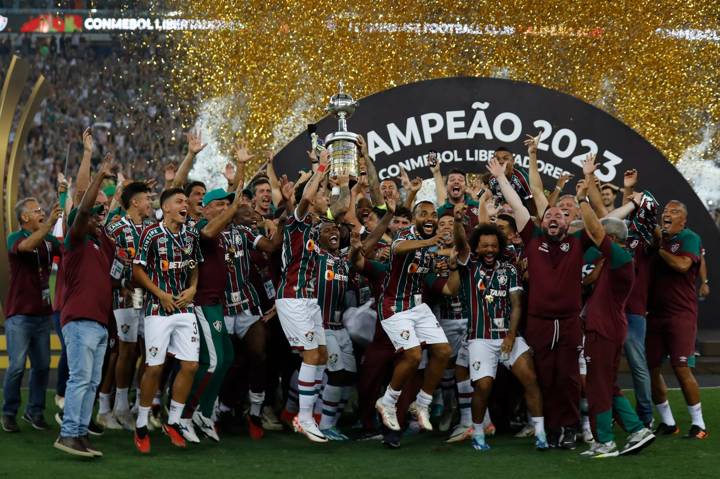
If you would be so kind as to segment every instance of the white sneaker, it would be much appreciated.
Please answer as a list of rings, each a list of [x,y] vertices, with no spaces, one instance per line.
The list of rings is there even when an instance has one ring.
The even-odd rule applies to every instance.
[[[181,418],[178,424],[180,430],[184,438],[187,442],[194,443],[200,443],[200,440],[195,431],[193,425],[193,420],[186,418]]]
[[[65,398],[56,394],[55,394],[54,398],[54,402],[56,406],[59,410],[63,410],[64,408],[64,404]]]
[[[526,424],[519,432],[514,435],[515,438],[526,438],[533,437],[535,434],[534,426],[531,424]]]
[[[106,429],[113,430],[124,430],[123,426],[116,420],[111,411],[103,414],[98,413],[96,417],[96,423]]]
[[[591,430],[589,429],[584,429],[582,433],[582,438],[584,442],[588,444],[592,444],[594,441],[594,437]]]
[[[472,437],[473,431],[472,425],[466,426],[468,425],[458,424],[453,429],[449,437],[446,441],[446,443],[462,442]]]
[[[219,442],[220,440],[214,426],[214,422],[209,418],[205,417],[198,409],[193,414],[192,419],[192,423],[199,428],[200,432],[215,442]]]
[[[619,452],[614,441],[610,441],[606,443],[600,443],[598,440],[591,445],[589,449],[581,453],[580,455],[586,457],[598,458],[602,458],[615,457],[619,455]]]
[[[395,431],[400,431],[401,429],[397,419],[396,406],[389,406],[384,404],[381,397],[376,401],[375,406],[376,409],[379,414],[384,425],[388,428]]]
[[[328,441],[327,437],[320,431],[314,419],[312,419],[305,421],[300,421],[299,416],[295,416],[293,420],[293,427],[296,432],[303,433],[310,441],[320,443],[324,443]]]
[[[126,430],[131,431],[135,431],[135,420],[132,414],[129,409],[122,411],[116,411],[112,413],[116,421]]]
[[[620,453],[620,455],[627,455],[639,453],[644,448],[650,445],[655,440],[655,436],[649,428],[644,428],[631,434],[627,437],[627,441]]]
[[[262,409],[262,413],[261,417],[263,429],[270,431],[279,431],[283,430],[283,426],[275,414],[273,410],[270,406],[264,406]]]
[[[414,414],[421,428],[427,431],[432,431],[433,427],[430,421],[429,408],[420,406],[415,401],[409,406],[409,411]]]

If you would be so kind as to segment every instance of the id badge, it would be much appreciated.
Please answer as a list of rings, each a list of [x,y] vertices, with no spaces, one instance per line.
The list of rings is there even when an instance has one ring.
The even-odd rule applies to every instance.
[[[116,258],[113,262],[110,273],[111,277],[117,280],[121,278],[124,267],[123,263],[121,262]]]
[[[505,318],[493,318],[492,320],[496,330],[502,330],[507,329],[503,326],[505,326]]]
[[[41,291],[42,299],[43,303],[49,305],[51,301],[50,292],[50,288],[46,288]]]
[[[241,300],[239,292],[231,292],[231,303],[234,304],[240,303]]]
[[[415,305],[418,305],[423,303],[423,299],[422,294],[416,294],[415,293],[414,298]]]
[[[271,280],[267,280],[264,284],[266,294],[269,299],[271,299],[275,298],[275,289]]]
[[[359,294],[359,304],[363,304],[367,303],[370,299],[371,295],[370,288],[368,287],[364,287],[360,289]]]

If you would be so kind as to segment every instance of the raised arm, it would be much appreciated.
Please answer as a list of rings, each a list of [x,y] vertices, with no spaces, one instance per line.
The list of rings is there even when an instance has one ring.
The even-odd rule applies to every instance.
[[[593,182],[592,177],[597,166],[594,160],[594,155],[588,155],[583,164],[583,170],[589,178],[583,184],[578,190],[577,195],[578,202],[580,206],[582,217],[587,234],[598,247],[601,244],[605,236],[605,232],[595,212],[590,205],[587,198],[588,184]]]
[[[241,192],[244,187],[245,167],[248,161],[255,157],[255,155],[250,154],[245,143],[240,141],[235,144],[234,151],[234,156],[236,161],[234,177],[228,186],[228,190],[233,189],[237,190]]]
[[[179,167],[172,182],[172,187],[177,188],[182,188],[187,182],[188,176],[193,164],[195,156],[206,147],[207,144],[203,144],[202,141],[201,133],[193,130],[185,134],[188,141],[188,151],[185,157]]]
[[[518,231],[522,231],[530,219],[530,214],[517,193],[512,187],[509,181],[505,175],[505,168],[493,157],[488,163],[487,167],[490,172],[497,180],[504,198],[512,209]]]
[[[107,178],[112,176],[112,167],[111,163],[107,162],[102,164],[100,169],[93,179],[79,204],[77,213],[74,221],[68,232],[72,244],[82,241],[88,232],[87,228],[92,209],[94,207],[102,182]]]
[[[447,200],[447,194],[446,185],[443,176],[442,176],[439,162],[437,158],[437,152],[432,151],[428,155],[428,165],[432,173],[435,184],[437,205],[443,205]]]
[[[359,136],[358,145],[359,143],[361,155],[364,157],[367,172],[369,189],[372,203],[375,207],[383,204],[384,200],[380,188],[380,180],[373,159],[369,157],[367,146],[365,139],[361,136]]]
[[[460,287],[460,278],[458,270],[458,261],[456,256],[449,257],[447,262],[448,266],[449,275],[445,284],[442,291],[443,294],[449,296],[454,296],[458,294]]]
[[[453,230],[455,247],[458,261],[463,264],[467,264],[471,251],[466,235],[463,223],[465,205],[456,205],[454,212],[454,228]]]
[[[544,188],[539,171],[537,157],[537,153],[540,136],[539,134],[535,137],[526,134],[527,138],[524,142],[528,149],[529,162],[529,166],[528,170],[529,174],[529,184],[538,214],[541,216],[548,206],[548,201],[544,193]]]
[[[564,172],[558,179],[556,185],[554,189],[549,196],[547,201],[549,206],[555,206],[567,182],[575,176],[568,172]],[[542,214],[543,210],[538,210],[538,214]]]
[[[590,154],[588,159],[583,163],[583,169],[584,177],[590,203],[597,216],[601,218],[607,216],[607,210],[603,204],[601,194],[597,185],[597,179],[594,173],[596,168],[595,163],[595,155]],[[587,161],[591,159],[591,163]]]
[[[216,238],[227,226],[233,219],[242,200],[241,197],[242,187],[240,184],[239,187],[235,192],[235,196],[233,202],[224,211],[214,218],[208,221],[208,223],[201,229],[200,233],[203,238],[209,239]]]
[[[39,228],[28,237],[24,239],[18,244],[17,249],[20,252],[32,252],[42,243],[47,235],[51,233],[59,217],[63,210],[58,203],[55,203],[52,210],[49,218],[41,224]]]
[[[349,210],[350,206],[350,202],[351,196],[349,186],[349,176],[341,176],[337,178],[340,192],[338,197],[329,207],[332,218],[337,218]]]
[[[393,218],[395,210],[395,204],[391,199],[386,202],[386,211],[379,223],[371,233],[368,236],[362,244],[364,251],[372,251],[386,232]]]
[[[267,167],[266,171],[271,186],[272,194],[272,200],[275,207],[279,207],[280,203],[281,203],[283,198],[282,191],[282,185],[280,179],[277,175],[274,168],[272,151],[267,153]]]
[[[624,204],[627,202],[631,201],[638,178],[638,171],[635,169],[631,169],[624,172],[623,181],[623,196],[622,203]]]
[[[76,187],[73,203],[78,204],[86,191],[90,182],[90,177],[91,161],[94,148],[94,142],[92,134],[92,129],[89,127],[84,130],[82,137],[83,143],[83,155],[76,179]]]
[[[303,193],[302,198],[297,206],[298,218],[304,218],[307,213],[313,198],[314,198],[318,191],[320,183],[327,173],[328,169],[328,158],[329,154],[327,150],[323,150],[320,155],[320,162],[317,171],[314,172],[306,184]]]
[[[641,193],[633,193],[629,201],[625,203],[621,206],[608,213],[606,217],[621,219],[625,219],[627,217],[637,208],[642,195]]]

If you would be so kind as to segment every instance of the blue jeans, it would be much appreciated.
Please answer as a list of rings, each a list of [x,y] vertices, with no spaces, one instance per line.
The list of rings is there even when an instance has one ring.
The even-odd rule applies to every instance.
[[[97,389],[101,379],[103,362],[107,345],[108,335],[107,329],[99,323],[91,320],[76,320],[68,323],[61,329],[66,343],[69,371],[69,377],[65,396],[64,413],[61,429],[61,436],[68,437],[77,437],[86,435],[88,426],[91,419]]]
[[[57,373],[56,394],[64,398],[69,374],[67,358],[67,352],[64,339],[62,333],[62,327],[60,321],[60,311],[55,311],[52,316],[56,333],[58,335],[61,345],[61,354],[57,368]]]
[[[15,315],[6,319],[5,326],[9,364],[3,383],[3,394],[4,398],[3,415],[16,416],[21,402],[20,389],[28,356],[31,364],[29,386],[29,400],[26,410],[32,418],[42,416],[45,408],[45,397],[48,383],[50,360],[50,338],[51,324],[49,316],[37,316]]]
[[[644,316],[627,313],[628,331],[624,346],[625,354],[630,367],[636,399],[636,408],[638,416],[643,423],[648,424],[652,421],[653,417],[652,401],[651,396],[651,381],[645,353],[646,319]]]

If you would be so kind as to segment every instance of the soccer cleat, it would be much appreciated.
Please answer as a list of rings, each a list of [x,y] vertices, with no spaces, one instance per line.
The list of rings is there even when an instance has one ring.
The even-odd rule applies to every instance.
[[[655,436],[674,435],[680,432],[679,428],[676,424],[672,425],[665,424],[663,421],[657,427],[654,432]]]
[[[344,441],[350,439],[341,432],[334,426],[331,427],[326,429],[319,430],[331,441]]]
[[[446,441],[446,443],[450,443],[461,442],[466,440],[472,437],[473,429],[472,425],[466,426],[468,425],[457,424],[453,429],[449,437]]]
[[[535,431],[533,425],[529,424],[526,424],[521,430],[514,435],[515,438],[525,438],[532,437],[535,435]]]
[[[484,436],[480,435],[473,435],[472,438],[472,446],[475,450],[485,452],[485,451],[489,451],[491,449],[489,445],[485,442],[485,440]]]
[[[197,409],[192,416],[192,420],[186,419],[181,419],[181,426],[185,421],[190,424],[187,425],[194,433],[193,423],[199,429],[202,434],[215,442],[219,442],[220,439],[215,428],[215,424],[211,419],[206,417]],[[190,442],[201,442],[198,440],[194,441],[184,434],[184,437]],[[195,435],[196,439],[197,435]]]
[[[91,452],[87,450],[78,437],[70,437],[58,436],[53,445],[55,448],[72,455],[83,457],[91,458],[95,456]]]
[[[319,429],[313,418],[306,421],[300,421],[299,416],[296,416],[293,420],[293,427],[296,432],[304,434],[310,441],[319,443],[323,443],[328,442],[328,440]]]
[[[559,443],[559,447],[569,450],[575,450],[577,445],[576,442],[576,432],[575,428],[569,427],[563,427],[561,437]]]
[[[586,444],[590,444],[594,442],[594,437],[592,431],[589,429],[583,429],[582,435],[582,439]]]
[[[540,434],[542,435],[536,436],[535,443],[536,450],[543,452],[549,450],[549,446],[546,438],[544,434]]]
[[[114,412],[113,414],[115,419],[117,423],[121,425],[125,430],[130,431],[134,430],[135,426],[135,421],[129,409],[127,410]]]
[[[263,438],[265,432],[263,426],[263,422],[261,417],[248,414],[247,417],[248,427],[248,431],[251,439],[255,440],[259,440]]]
[[[428,431],[432,431],[433,429],[432,423],[430,421],[430,415],[429,408],[418,405],[415,401],[409,407],[410,413],[414,415],[421,429]]]
[[[626,444],[620,452],[620,455],[627,455],[636,454],[649,445],[654,441],[656,437],[649,428],[643,428],[629,435],[628,435]]]
[[[401,429],[399,424],[397,420],[396,410],[396,406],[388,406],[384,404],[381,397],[376,401],[375,406],[376,409],[379,414],[383,424],[389,429],[396,431],[400,431]]]
[[[707,438],[708,434],[706,430],[697,425],[692,425],[690,429],[687,434],[682,438],[689,439],[695,439],[702,440]]]
[[[143,427],[141,428],[136,428],[134,432],[134,443],[136,448],[140,453],[145,454],[149,454],[151,449],[150,438],[147,427]]]
[[[170,438],[171,442],[174,446],[183,448],[187,447],[186,442],[184,438],[184,433],[180,424],[165,424],[165,422],[162,426],[162,431]]]
[[[178,430],[182,435],[186,442],[193,443],[200,443],[200,440],[196,432],[193,424],[193,420],[189,418],[180,418],[178,425]]]
[[[123,426],[116,420],[111,411],[107,413],[98,413],[96,417],[96,423],[106,429],[113,430],[122,430]]]
[[[378,431],[374,430],[365,430],[355,439],[358,441],[368,441],[383,440],[383,434]]]
[[[484,426],[484,431],[486,436],[494,436],[496,432],[496,428],[494,424],[490,421],[488,424]]]
[[[262,409],[262,426],[264,430],[273,431],[279,431],[283,429],[282,424],[275,414],[274,410],[269,406],[264,406]]]
[[[78,438],[87,451],[91,453],[94,457],[102,457],[103,453],[91,445],[88,435],[84,435],[86,436],[81,436]]]
[[[614,441],[610,441],[606,443],[601,443],[597,441],[592,444],[590,448],[579,455],[584,457],[595,458],[600,458],[617,457],[619,454],[619,452]]]
[[[294,426],[294,420],[297,415],[297,412],[291,412],[286,409],[283,409],[282,413],[281,411],[280,421],[290,428],[292,429]]]

